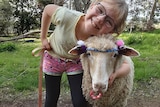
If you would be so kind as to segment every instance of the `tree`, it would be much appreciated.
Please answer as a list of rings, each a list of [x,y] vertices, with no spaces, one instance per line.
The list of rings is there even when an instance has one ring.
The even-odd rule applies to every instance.
[[[154,22],[158,22],[158,23],[160,22],[159,17],[160,19],[160,9],[159,5],[158,0],[142,0],[144,1],[140,0],[127,0],[129,5],[129,13],[128,22],[129,22],[128,24],[129,28],[136,30],[149,30],[149,28],[153,28],[153,26]]]
[[[74,2],[75,10],[83,12],[87,12],[86,11],[88,8],[91,2],[91,0],[74,0]]]
[[[0,5],[0,11],[1,9],[0,14],[1,15],[0,22],[0,36],[9,36],[7,35],[11,32],[9,32],[11,24],[11,20],[10,22],[12,15],[12,9],[8,1],[9,0],[2,0],[2,3]]]
[[[153,23],[154,13],[156,9],[157,3],[158,5],[158,0],[155,0],[153,5],[152,8],[151,13],[149,19],[147,23],[147,29],[145,30],[152,30],[153,28]]]
[[[39,16],[40,18],[39,14],[39,10],[34,0],[10,0],[11,5],[14,9],[13,10],[13,15],[15,20],[14,23],[14,32],[18,34],[19,35],[27,32],[31,29],[33,29],[39,27],[40,27],[39,21],[38,18]]]
[[[55,4],[62,6],[63,6],[63,5],[65,2],[65,0],[37,0],[38,4],[39,4],[39,8],[43,9],[45,5],[46,6],[48,4],[52,4],[50,3]]]
[[[48,4],[53,3],[53,0],[37,0],[38,4],[38,7],[41,9],[45,8],[43,7],[46,6]]]

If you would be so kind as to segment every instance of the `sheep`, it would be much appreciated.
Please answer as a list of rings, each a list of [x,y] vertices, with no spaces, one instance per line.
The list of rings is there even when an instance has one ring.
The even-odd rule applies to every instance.
[[[80,55],[80,57],[82,65],[84,72],[83,76],[82,85],[83,94],[88,102],[92,105],[89,106],[96,107],[125,107],[127,103],[127,100],[132,90],[133,85],[134,73],[134,65],[130,57],[128,56],[140,56],[139,52],[132,48],[128,47],[127,47],[122,43],[114,43],[116,42],[116,38],[109,34],[110,35],[103,35],[95,36],[91,37],[85,41],[81,43],[80,43],[69,51],[70,54],[76,55]],[[128,75],[122,78],[116,78],[111,87],[108,87],[108,81],[111,74],[112,73],[116,71],[121,65],[124,60],[126,60],[130,65],[130,71]]]

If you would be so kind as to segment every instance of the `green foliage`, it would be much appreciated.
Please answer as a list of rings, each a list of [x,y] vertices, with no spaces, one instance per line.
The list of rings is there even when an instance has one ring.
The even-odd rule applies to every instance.
[[[137,32],[129,34],[128,33],[124,33],[120,36],[124,39],[126,45],[134,48],[139,51],[141,55],[138,57],[133,57],[133,59],[135,66],[135,80],[138,81],[146,81],[151,79],[149,78],[160,78],[160,70],[159,72],[160,66],[160,56],[159,58],[160,48],[160,30],[156,30],[152,32]]]
[[[32,29],[36,29],[39,28],[40,24],[40,20],[41,14],[39,9],[34,0],[29,0],[31,1],[25,0],[10,0],[10,3],[13,8],[13,18],[16,19],[13,24],[13,29],[14,33],[19,34],[17,35],[27,32]]]
[[[37,72],[33,71],[25,71],[25,70],[20,74],[24,74],[22,75],[20,75],[15,81],[14,86],[15,90],[21,91],[25,90],[29,90],[34,91],[36,86],[37,88],[38,86],[38,77]]]
[[[133,35],[135,36],[131,35],[130,35],[127,40],[126,42],[128,45],[135,44],[141,44],[142,42],[142,41],[146,38],[141,35]]]
[[[53,2],[53,0],[36,0],[40,3],[39,4],[43,5],[43,7],[47,5],[48,4],[54,3]]]
[[[12,15],[12,9],[9,3],[9,0],[2,0],[0,3],[0,16],[1,14],[0,19],[0,30],[1,34],[0,32],[1,35],[0,36],[4,36],[8,35],[9,29],[7,28],[9,28],[11,24],[11,20],[10,22]]]
[[[11,52],[16,50],[16,47],[14,43],[9,42],[7,43],[0,43],[0,52],[8,51]]]
[[[33,57],[31,53],[32,49],[33,49],[39,45],[39,42],[31,43],[17,42],[12,43],[15,45],[16,49],[16,50],[11,52],[5,51],[0,53],[0,69],[1,73],[0,78],[1,89],[3,89],[3,87],[7,87],[13,89],[14,89],[19,92],[21,91],[28,90],[35,90],[38,86],[38,80],[39,62],[40,62],[39,60],[40,58]]]
[[[65,73],[62,75],[61,88],[62,92],[67,92],[65,91],[69,90],[69,86],[67,76]]]

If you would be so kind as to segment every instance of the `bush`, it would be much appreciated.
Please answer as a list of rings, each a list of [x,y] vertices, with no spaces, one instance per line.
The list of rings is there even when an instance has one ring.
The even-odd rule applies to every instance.
[[[142,42],[142,40],[143,42],[145,38],[143,37],[145,36],[139,35],[141,36],[137,36],[133,35],[135,36],[131,36],[126,40],[128,41],[126,41],[128,45],[137,44],[141,44]]]
[[[13,43],[7,42],[9,43],[0,43],[0,52],[5,52],[6,51],[11,52],[16,50],[16,47],[14,43]]]

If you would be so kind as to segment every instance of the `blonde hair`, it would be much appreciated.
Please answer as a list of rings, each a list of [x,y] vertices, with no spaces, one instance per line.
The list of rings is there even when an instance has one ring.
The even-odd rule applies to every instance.
[[[97,3],[102,1],[106,2],[110,4],[113,10],[117,10],[115,12],[117,13],[115,13],[117,17],[116,18],[116,24],[115,22],[116,25],[113,31],[113,32],[118,34],[118,35],[123,31],[126,24],[125,22],[127,18],[128,14],[128,4],[124,1],[126,0],[92,0],[92,3]]]

